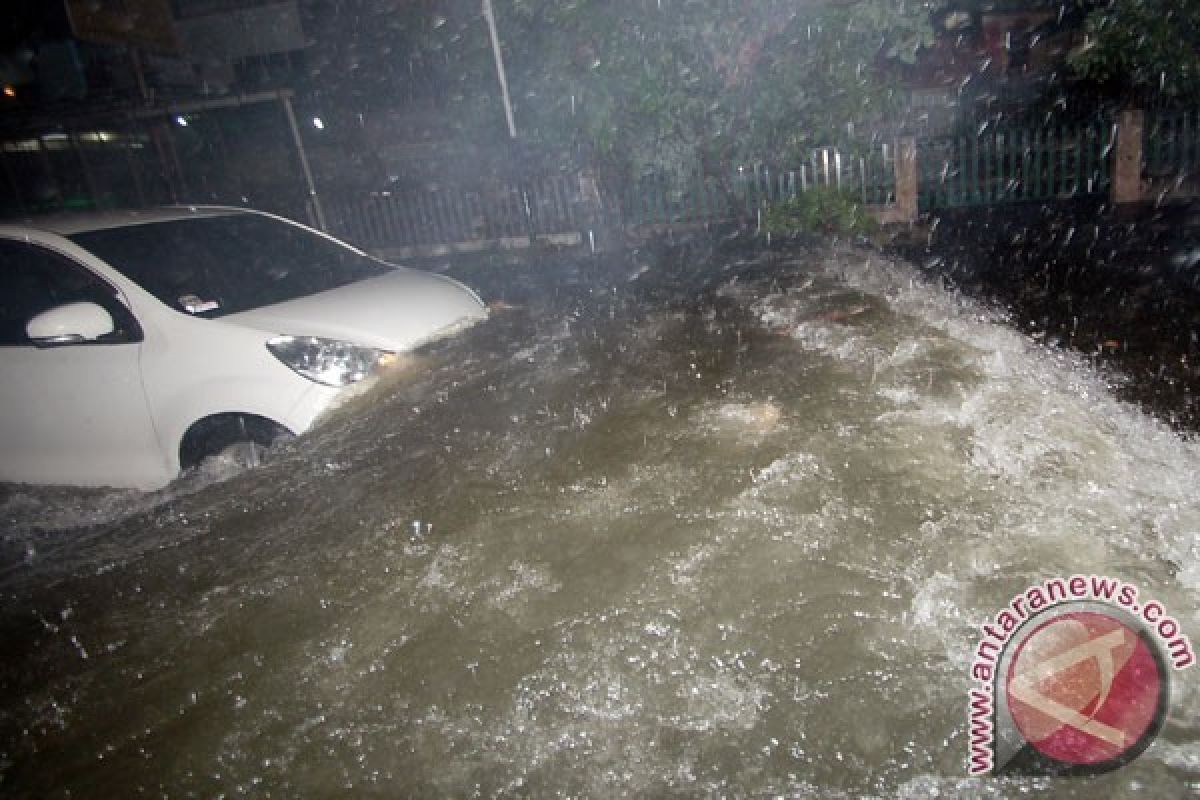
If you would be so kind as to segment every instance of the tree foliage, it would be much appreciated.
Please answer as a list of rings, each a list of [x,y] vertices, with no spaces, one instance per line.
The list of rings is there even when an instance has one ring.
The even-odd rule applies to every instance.
[[[1135,100],[1144,101],[1146,94],[1158,95],[1169,101],[1200,101],[1200,0],[1112,0],[1090,11],[1085,22],[1085,42],[1070,55],[1070,65],[1078,76],[1091,83],[1118,94],[1127,102]]]
[[[919,48],[933,40],[928,3],[912,0],[494,0],[522,150],[543,157],[595,165],[612,181],[630,180],[649,168],[683,174],[740,161],[797,156],[815,145],[843,141],[865,124],[887,119],[899,101],[892,66],[913,61]],[[457,22],[430,28],[424,49],[451,55],[455,74],[450,91],[462,127],[497,138],[505,135],[494,66],[481,20],[470,14]]]

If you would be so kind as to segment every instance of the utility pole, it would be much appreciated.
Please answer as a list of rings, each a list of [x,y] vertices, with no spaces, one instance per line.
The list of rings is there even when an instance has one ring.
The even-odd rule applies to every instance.
[[[518,151],[517,134],[503,59],[495,19],[492,0],[482,0],[482,10],[489,32],[510,140],[511,150],[511,161],[518,165],[516,181],[523,207],[530,247],[536,242],[537,228],[534,217],[534,209],[524,173],[525,164]]]
[[[318,195],[312,173],[291,102],[291,93],[283,90],[277,92],[277,96],[283,108],[288,125],[298,156],[308,195],[307,211],[314,226],[324,232],[328,232],[328,227],[319,195]]]
[[[491,0],[483,0],[482,5],[483,14],[488,26],[498,79],[501,88],[502,98],[510,138],[516,139],[517,135],[508,86],[497,30],[493,8]]]

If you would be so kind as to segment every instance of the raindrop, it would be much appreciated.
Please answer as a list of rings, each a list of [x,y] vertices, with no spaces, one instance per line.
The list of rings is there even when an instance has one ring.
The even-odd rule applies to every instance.
[[[89,654],[75,634],[70,635],[70,641],[75,647],[81,658],[85,660],[89,658]]]
[[[1108,141],[1103,149],[1101,153],[1101,159],[1107,159],[1116,141],[1117,137],[1118,127],[1117,123],[1113,123]]]

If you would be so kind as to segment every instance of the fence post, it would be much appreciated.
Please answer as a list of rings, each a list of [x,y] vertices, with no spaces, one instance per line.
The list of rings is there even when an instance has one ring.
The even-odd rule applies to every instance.
[[[591,169],[584,169],[578,173],[578,187],[581,206],[581,221],[583,230],[579,234],[592,252],[612,247],[615,243],[610,241],[614,236],[613,226],[620,223],[610,219],[606,211],[597,176]]]
[[[897,143],[894,165],[896,208],[895,221],[900,222],[915,223],[918,217],[918,169],[916,141],[914,137],[903,137]]]
[[[1111,199],[1116,204],[1136,203],[1142,199],[1142,175],[1144,132],[1144,113],[1140,110],[1124,110],[1119,115],[1116,146],[1114,150],[1113,178]]]

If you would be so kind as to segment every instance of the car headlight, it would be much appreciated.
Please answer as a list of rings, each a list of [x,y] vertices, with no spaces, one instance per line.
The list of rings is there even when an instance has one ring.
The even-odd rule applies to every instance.
[[[395,354],[389,351],[352,344],[347,342],[315,337],[282,335],[267,341],[267,347],[272,354],[287,366],[302,376],[315,382],[334,387],[344,387],[362,380],[395,360]]]

